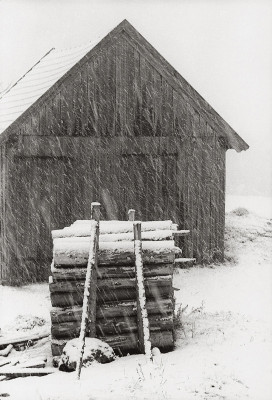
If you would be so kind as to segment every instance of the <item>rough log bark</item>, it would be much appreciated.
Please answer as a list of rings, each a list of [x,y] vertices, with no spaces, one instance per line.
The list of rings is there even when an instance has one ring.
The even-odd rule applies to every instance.
[[[135,278],[115,278],[102,279],[97,281],[97,289],[101,291],[104,289],[110,291],[121,288],[123,289],[128,288],[136,288],[136,282]],[[84,289],[84,281],[59,281],[57,282],[53,282],[49,284],[50,293],[82,292]],[[156,287],[167,287],[170,289],[172,285],[172,275],[165,275],[163,276],[159,276],[147,277],[144,282],[145,286],[149,288]]]
[[[137,317],[136,316],[132,317],[119,317],[111,319],[103,319],[97,320],[96,329],[98,335],[116,335],[125,333],[136,332],[138,331]],[[51,333],[53,338],[71,338],[78,337],[80,330],[80,321],[70,321],[72,322],[52,323]],[[154,331],[173,330],[173,315],[168,315],[163,317],[160,315],[152,315],[147,319],[149,319],[150,331]]]
[[[88,250],[89,238],[80,238],[80,240],[73,238],[60,238],[54,240],[53,254],[55,267],[60,266],[86,266],[88,259]],[[116,246],[116,242],[106,242],[102,243],[99,249],[99,265],[129,265],[134,263],[134,255],[133,242],[124,241],[117,244]],[[181,250],[174,246],[174,241],[161,241],[157,242],[147,241],[143,243],[143,262],[147,264],[160,263],[173,263],[175,258],[175,254],[181,254]]]
[[[136,301],[128,301],[124,302],[113,302],[104,304],[97,308],[97,319],[102,319],[118,317],[127,317],[136,316]],[[82,311],[82,307],[78,306],[63,308],[57,307],[53,307],[50,312],[51,316],[51,320],[53,324],[57,323],[79,321],[81,320]],[[153,301],[147,301],[147,307],[148,315],[159,314],[162,318],[173,312],[173,303],[171,299],[164,300],[160,300],[159,302]]]
[[[109,287],[98,288],[97,293],[97,303],[100,306],[105,303],[115,301],[130,300],[134,300],[136,297],[136,291],[135,287],[128,287],[124,288],[120,287],[114,289],[109,290]],[[83,301],[83,290],[79,291],[71,292],[55,292],[51,293],[51,302],[53,307],[67,307],[77,305],[82,305]],[[158,302],[162,299],[172,298],[173,294],[172,287],[172,280],[164,285],[160,286],[155,283],[153,284],[146,284],[146,297],[149,299],[156,299]]]
[[[110,345],[114,350],[121,355],[126,355],[128,352],[133,353],[138,353],[138,335],[134,333],[130,333],[125,335],[99,336],[97,337]],[[171,331],[162,331],[160,332],[151,332],[151,343],[152,347],[158,347],[162,351],[168,351],[172,350],[174,345],[173,332]],[[54,339],[53,337],[51,345],[52,351],[53,356],[60,356],[65,345],[69,339]]]
[[[121,265],[117,266],[111,265],[113,266],[98,266],[98,279],[113,278],[118,278],[135,277],[135,270],[134,266],[123,266]],[[53,277],[54,282],[66,280],[67,281],[77,281],[84,280],[86,275],[86,268],[56,268],[52,265],[51,270]],[[172,275],[174,267],[173,264],[145,264],[144,267],[144,276],[147,277],[151,276]]]

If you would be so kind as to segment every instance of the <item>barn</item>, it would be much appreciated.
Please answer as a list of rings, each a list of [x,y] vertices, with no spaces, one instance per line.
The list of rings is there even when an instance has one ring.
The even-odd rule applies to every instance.
[[[172,219],[183,229],[189,229],[191,233],[182,244],[184,255],[195,258],[201,263],[223,258],[224,251],[225,185],[225,154],[228,149],[234,149],[239,152],[249,147],[244,141],[191,86],[140,34],[130,23],[125,20],[103,38],[72,49],[59,51],[52,49],[42,58],[10,89],[3,94],[1,100],[0,131],[0,278],[2,283],[12,284],[45,280],[49,275],[52,250],[51,230],[62,228],[77,220],[90,218],[91,201],[99,201],[102,206],[102,219],[127,219],[127,209],[132,208],[137,210],[136,219],[147,220]]]

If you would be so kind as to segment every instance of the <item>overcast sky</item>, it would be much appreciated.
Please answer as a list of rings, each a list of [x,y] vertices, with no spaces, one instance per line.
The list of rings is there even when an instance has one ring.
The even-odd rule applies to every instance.
[[[79,45],[105,34],[125,18],[152,44],[240,135],[250,146],[250,150],[238,154],[233,150],[227,152],[227,192],[233,194],[243,194],[272,195],[272,22],[272,0],[266,0],[92,0],[0,0],[0,90],[13,83],[31,67],[34,63],[52,47],[63,48]]]

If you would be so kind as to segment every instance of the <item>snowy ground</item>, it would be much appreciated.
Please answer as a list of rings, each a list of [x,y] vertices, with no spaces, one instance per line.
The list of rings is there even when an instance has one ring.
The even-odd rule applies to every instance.
[[[103,365],[97,364],[83,370],[81,382],[76,381],[75,373],[58,373],[44,378],[22,378],[10,381],[0,382],[0,394],[9,394],[11,399],[46,400],[137,399],[164,399],[191,400],[218,399],[233,400],[237,399],[268,400],[272,399],[272,339],[271,335],[272,319],[272,220],[241,210],[236,213],[228,213],[226,219],[226,254],[229,261],[224,264],[210,267],[195,267],[189,270],[178,270],[174,276],[174,286],[181,289],[176,294],[177,309],[179,316],[177,323],[176,349],[170,353],[155,357],[155,362],[151,366],[142,355],[124,357],[112,363]],[[1,318],[3,330],[26,329],[31,324],[29,319],[17,316],[29,314],[39,317],[35,322],[45,320],[45,327],[49,322],[49,298],[47,284],[15,288],[1,287],[0,305],[2,312]],[[44,343],[40,351],[49,352],[48,343]],[[45,328],[37,326],[33,329]]]

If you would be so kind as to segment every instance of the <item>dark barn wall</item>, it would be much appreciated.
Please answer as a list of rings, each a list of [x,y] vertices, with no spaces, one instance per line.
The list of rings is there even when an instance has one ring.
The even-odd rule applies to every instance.
[[[5,247],[5,239],[6,235],[5,224],[5,219],[4,217],[6,213],[5,203],[6,191],[6,166],[7,162],[6,155],[6,143],[0,147],[0,279],[6,279],[5,272],[6,274],[5,259],[5,253],[4,255]]]
[[[173,219],[182,228],[191,230],[191,235],[183,244],[185,256],[195,256],[200,262],[211,260],[214,254],[220,257],[223,253],[224,215],[225,145],[218,138],[219,134],[210,125],[202,110],[192,105],[189,97],[174,89],[152,61],[124,35],[108,43],[94,58],[87,58],[84,66],[71,76],[38,108],[20,126],[17,139],[10,152],[10,167],[8,171],[8,191],[1,190],[1,196],[8,196],[8,203],[1,200],[1,213],[5,202],[11,211],[5,214],[5,240],[10,243],[2,265],[8,265],[8,280],[41,280],[48,276],[52,251],[50,231],[72,223],[76,219],[86,219],[90,217],[91,201],[102,202],[103,218],[127,219],[126,213],[129,208],[135,208],[139,219]]]

